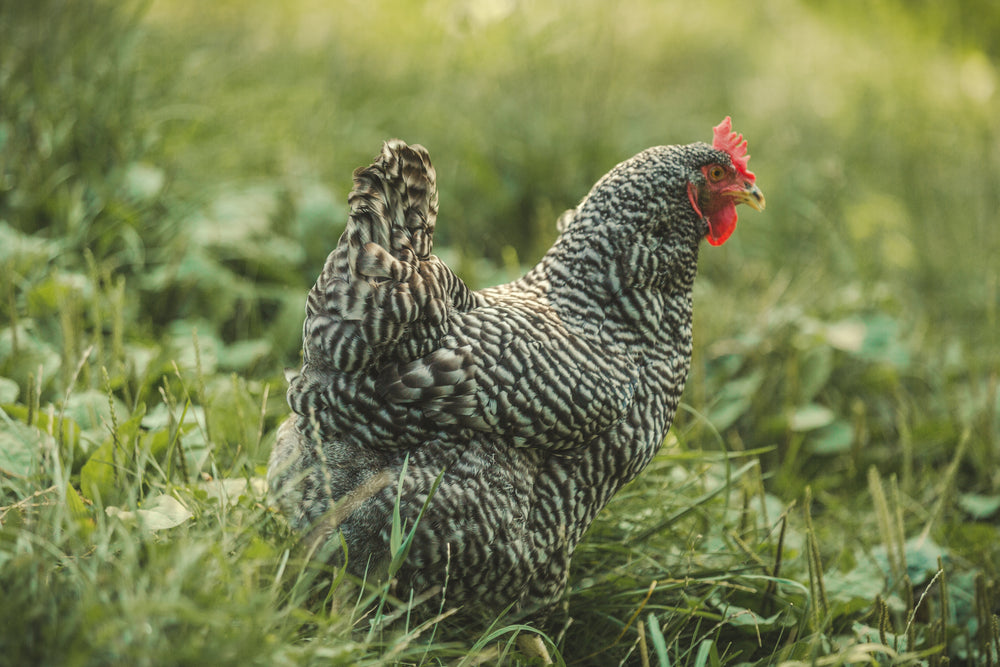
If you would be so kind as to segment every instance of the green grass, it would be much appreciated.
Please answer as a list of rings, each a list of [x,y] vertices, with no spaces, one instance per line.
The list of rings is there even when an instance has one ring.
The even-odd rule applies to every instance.
[[[661,455],[605,509],[577,550],[565,607],[545,631],[556,659],[571,665],[1000,664],[1000,417],[998,324],[1000,231],[997,10],[986,2],[960,8],[931,3],[769,2],[748,12],[746,4],[614,3],[406,3],[42,2],[0,2],[0,581],[0,653],[13,664],[357,665],[529,664],[514,644],[519,627],[461,628],[447,618],[417,627],[387,589],[368,589],[311,561],[267,502],[260,483],[276,427],[286,414],[282,368],[298,363],[303,297],[343,227],[350,176],[391,135],[429,147],[442,189],[437,249],[474,286],[505,281],[533,262],[555,237],[554,223],[611,165],[652,144],[697,141],[727,113],[746,136],[768,208],[764,216],[746,213],[730,243],[703,251],[696,293],[695,357],[684,403]]]

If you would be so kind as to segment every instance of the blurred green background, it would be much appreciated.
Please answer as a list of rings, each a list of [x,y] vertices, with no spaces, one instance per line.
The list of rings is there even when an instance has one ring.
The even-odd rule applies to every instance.
[[[996,317],[1000,300],[1000,4],[992,2],[766,0],[761,2],[552,1],[192,1],[0,0],[0,403],[22,422],[50,402],[77,408],[83,432],[67,463],[75,476],[104,438],[95,416],[110,389],[126,414],[140,404],[176,406],[160,387],[197,375],[195,403],[228,415],[213,421],[202,444],[220,466],[259,475],[273,428],[285,414],[281,368],[298,364],[304,296],[344,226],[352,169],[369,163],[387,137],[425,144],[435,162],[441,196],[436,251],[474,287],[507,281],[535,262],[556,237],[554,220],[614,164],[651,145],[711,140],[711,127],[728,114],[747,141],[768,206],[763,215],[745,211],[735,236],[722,248],[704,248],[696,291],[695,364],[675,430],[690,449],[762,449],[762,485],[787,503],[811,487],[830,523],[819,527],[827,561],[849,569],[842,528],[868,515],[856,538],[867,547],[881,540],[867,494],[869,467],[899,478],[908,535],[922,526],[989,578],[999,576],[1000,348]],[[23,499],[44,483],[28,475],[4,493]],[[260,434],[249,424],[264,399]],[[190,456],[195,475],[208,456]],[[142,420],[151,433],[163,424]]]
[[[770,205],[766,217],[745,216],[739,235],[725,249],[704,254],[703,275],[734,293],[780,283],[822,299],[854,285],[867,293],[878,284],[900,301],[916,300],[937,325],[959,328],[972,355],[991,347],[997,302],[998,118],[996,61],[1000,11],[994,3],[868,2],[820,3],[774,0],[748,8],[744,3],[440,1],[424,2],[169,2],[69,5],[4,2],[1,217],[15,231],[85,247],[118,272],[139,275],[156,293],[174,278],[154,276],[190,251],[201,250],[256,285],[307,285],[338,236],[352,169],[369,161],[383,139],[394,136],[429,146],[440,176],[441,210],[438,244],[455,250],[460,267],[473,283],[500,279],[474,261],[482,256],[499,265],[532,264],[552,241],[557,213],[575,204],[610,166],[650,145],[709,139],[711,126],[728,114],[747,139]],[[159,321],[188,311],[170,301],[150,304],[143,316]],[[258,335],[267,322],[230,322],[229,337]],[[233,305],[213,303],[200,313],[225,326]],[[226,300],[213,286],[203,298]]]

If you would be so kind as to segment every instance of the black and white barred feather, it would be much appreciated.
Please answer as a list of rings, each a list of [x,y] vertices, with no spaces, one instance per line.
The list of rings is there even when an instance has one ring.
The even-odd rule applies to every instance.
[[[381,570],[390,559],[389,538],[399,475],[408,456],[400,507],[403,519],[412,525],[436,478],[444,473],[421,521],[397,584],[420,592],[447,583],[447,603],[495,615],[509,606],[519,613],[542,609],[557,601],[565,589],[570,559],[581,536],[612,495],[646,466],[664,439],[685,383],[691,355],[691,290],[706,223],[689,201],[688,184],[703,179],[701,166],[730,163],[729,155],[706,144],[652,148],[620,164],[598,182],[578,206],[560,217],[558,242],[526,276],[510,284],[473,292],[431,251],[438,201],[434,169],[423,146],[388,141],[373,165],[355,171],[348,226],[307,298],[302,368],[287,390],[293,414],[282,427],[268,470],[272,492],[294,527],[339,529],[347,543],[349,569],[358,576]]]

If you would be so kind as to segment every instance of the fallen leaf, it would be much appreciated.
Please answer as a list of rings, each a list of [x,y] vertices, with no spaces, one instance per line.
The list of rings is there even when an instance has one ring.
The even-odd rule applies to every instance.
[[[142,508],[133,511],[125,510],[115,507],[107,507],[105,510],[108,516],[117,517],[125,522],[137,521],[144,529],[154,531],[176,527],[191,518],[193,514],[177,500],[171,496],[164,494],[149,499]]]

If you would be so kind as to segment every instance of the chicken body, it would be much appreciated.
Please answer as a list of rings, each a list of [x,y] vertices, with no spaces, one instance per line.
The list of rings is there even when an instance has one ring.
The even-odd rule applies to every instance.
[[[440,586],[448,604],[490,617],[508,608],[522,615],[549,607],[564,594],[572,552],[597,513],[620,487],[642,471],[661,445],[683,391],[691,355],[692,290],[700,242],[738,201],[762,208],[763,198],[737,152],[704,144],[652,148],[613,168],[578,206],[559,218],[560,237],[535,268],[515,282],[474,293],[430,251],[437,210],[435,175],[426,150],[394,140],[386,143],[373,166],[356,171],[349,224],[307,299],[303,365],[287,392],[294,413],[282,427],[268,469],[273,496],[294,526],[331,540],[338,529],[346,542],[348,570],[359,576],[380,576],[390,560],[390,534],[396,498],[404,525],[412,526],[423,509],[407,559],[396,574],[397,584],[419,593]]]

